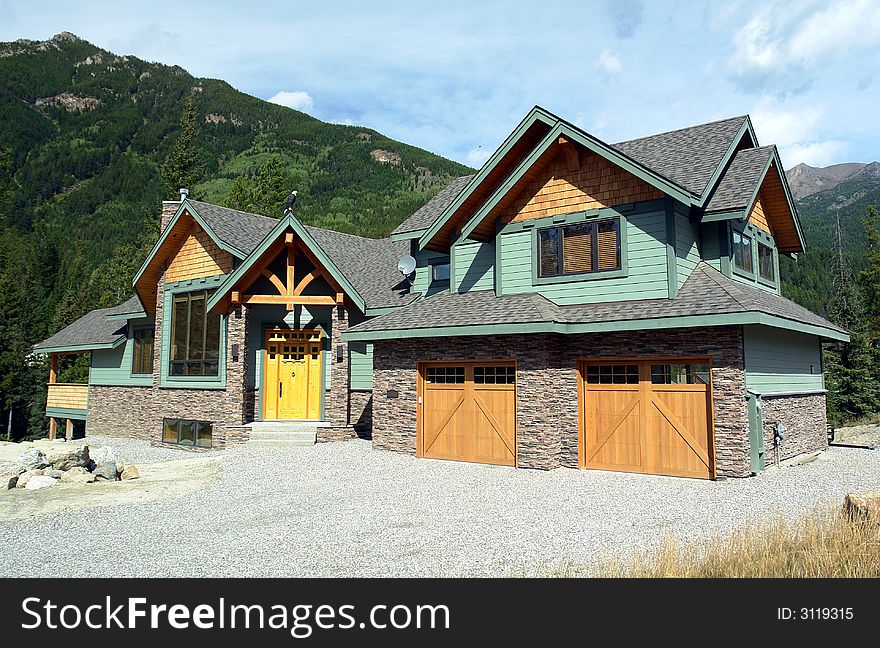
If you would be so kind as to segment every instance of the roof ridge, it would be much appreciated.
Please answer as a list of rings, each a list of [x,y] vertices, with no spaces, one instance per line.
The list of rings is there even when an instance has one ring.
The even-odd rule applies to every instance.
[[[748,118],[748,114],[744,114],[701,123],[700,123],[650,134],[617,142],[612,143],[611,146],[617,146],[623,144],[674,133],[701,127],[737,120],[744,120]]]

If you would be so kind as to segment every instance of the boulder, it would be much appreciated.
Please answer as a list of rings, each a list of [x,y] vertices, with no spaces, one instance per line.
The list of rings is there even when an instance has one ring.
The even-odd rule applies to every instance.
[[[66,471],[61,479],[61,483],[84,484],[91,483],[96,480],[96,476],[88,471],[82,472]]]
[[[51,452],[46,458],[47,461],[54,469],[64,471],[74,467],[87,467],[91,461],[89,447],[86,445],[82,445],[74,448],[62,448]]]
[[[87,467],[76,466],[69,469],[69,470],[65,471],[65,475],[80,474],[91,474]]]
[[[44,474],[42,475],[52,477],[56,479],[60,479],[65,473],[65,471],[52,468],[46,468],[42,469]]]
[[[0,490],[5,489],[7,490],[15,488],[17,484],[19,478],[18,474],[9,473],[5,473],[2,475],[0,475]]]
[[[122,480],[129,480],[138,479],[140,475],[138,470],[135,465],[128,465],[121,471],[120,478]]]
[[[114,448],[110,446],[104,446],[102,447],[92,448],[89,453],[91,460],[96,466],[104,463],[111,463],[115,465],[118,461],[118,456]]]
[[[851,520],[865,520],[875,522],[880,522],[880,492],[872,493],[850,493],[845,496],[843,507],[844,511]]]
[[[27,482],[25,489],[30,490],[37,490],[53,486],[59,483],[58,479],[51,477],[42,475],[38,475],[30,478]]]
[[[25,488],[27,483],[31,478],[39,476],[43,476],[43,469],[35,469],[33,470],[29,470],[19,475],[16,485],[16,488]]]
[[[17,460],[18,464],[22,466],[26,470],[40,469],[48,465],[45,454],[40,450],[36,448],[32,448],[19,454]]]
[[[116,465],[115,462],[105,462],[97,465],[93,471],[96,480],[104,480],[115,481],[117,477]]]

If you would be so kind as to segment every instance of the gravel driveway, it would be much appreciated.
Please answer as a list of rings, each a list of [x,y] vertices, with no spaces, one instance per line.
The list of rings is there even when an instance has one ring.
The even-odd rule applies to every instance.
[[[806,465],[769,469],[757,478],[719,482],[565,469],[548,472],[416,459],[409,456],[371,450],[369,442],[353,441],[287,449],[243,448],[210,454],[205,461],[221,460],[222,477],[206,489],[170,500],[68,511],[0,524],[0,576],[440,576],[533,574],[540,567],[571,563],[588,566],[599,558],[656,545],[665,534],[691,540],[732,529],[776,511],[795,516],[821,505],[838,505],[848,490],[880,490],[880,451],[833,448]],[[127,462],[150,462],[194,454],[150,447],[144,443],[113,440]],[[53,555],[45,552],[51,541],[58,549]]]

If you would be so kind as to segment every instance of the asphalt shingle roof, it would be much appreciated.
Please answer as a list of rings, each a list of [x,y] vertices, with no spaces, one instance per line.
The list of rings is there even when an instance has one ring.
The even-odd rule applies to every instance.
[[[450,184],[393,230],[392,234],[399,234],[427,229],[434,223],[446,207],[451,204],[473,177],[473,175],[457,177]]]
[[[202,202],[189,200],[189,202],[223,242],[246,255],[255,249],[277,223],[277,219]]]
[[[747,117],[740,116],[617,143],[613,147],[696,196],[702,195]]]
[[[121,315],[134,314],[142,312],[143,308],[137,295],[135,295],[124,302],[116,306],[107,309],[106,315],[112,316],[117,315]]]
[[[414,303],[389,314],[369,320],[350,329],[354,333],[394,330],[407,330],[417,337],[419,329],[454,326],[473,326],[499,324],[557,323],[572,324],[641,320],[672,317],[758,312],[842,332],[840,328],[816,314],[782,297],[728,278],[704,262],[700,262],[674,299],[655,299],[598,303],[585,305],[559,306],[537,294],[523,294],[497,297],[492,290],[457,294],[446,291]]]
[[[127,322],[118,320],[110,320],[105,316],[112,310],[111,308],[93,310],[47,339],[39,343],[33,347],[35,351],[49,351],[54,348],[79,347],[86,349],[91,346],[98,347],[116,342],[119,338],[124,336]]]
[[[765,167],[775,150],[774,145],[749,149],[743,149],[737,152],[718,184],[706,207],[707,212],[723,211],[748,208],[752,197],[759,187]]]
[[[369,308],[382,308],[407,304],[418,296],[409,291],[409,284],[405,282],[397,268],[399,259],[409,253],[409,244],[405,241],[396,242],[389,239],[371,239],[324,229],[306,226],[307,230],[321,248],[333,261],[362,297]]]

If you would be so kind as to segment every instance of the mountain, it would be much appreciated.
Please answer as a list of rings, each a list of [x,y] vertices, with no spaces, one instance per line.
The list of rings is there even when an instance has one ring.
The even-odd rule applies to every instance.
[[[797,264],[785,258],[781,264],[784,295],[819,313],[826,314],[827,305],[833,293],[831,272],[836,248],[836,232],[838,216],[840,221],[842,245],[850,269],[856,274],[864,267],[867,242],[862,220],[869,205],[880,205],[880,161],[866,164],[852,163],[817,169],[802,164],[786,172],[790,182],[792,177],[804,179],[809,172],[815,178],[840,178],[833,186],[797,198],[796,203],[807,245],[807,251],[798,257]],[[842,177],[838,167],[850,167],[851,172]]]
[[[449,182],[471,170],[458,163],[389,138],[371,128],[325,123],[309,115],[246,95],[221,80],[194,77],[185,70],[110,52],[66,32],[45,41],[20,40],[0,44],[0,413],[14,406],[16,426],[29,419],[32,430],[42,423],[39,400],[44,391],[45,369],[29,356],[30,346],[93,308],[115,304],[131,294],[131,280],[158,235],[159,201],[170,197],[163,191],[159,168],[177,140],[184,100],[193,95],[199,127],[195,142],[202,181],[189,188],[193,197],[223,203],[239,175],[251,176],[275,156],[282,161],[281,191],[298,189],[297,214],[304,223],[367,236],[384,236]],[[61,381],[83,378],[88,367],[80,360],[68,365],[65,359]]]
[[[861,171],[867,165],[863,163],[844,163],[823,167],[814,167],[801,163],[785,172],[794,198],[798,199],[833,188],[845,180],[850,179]]]

